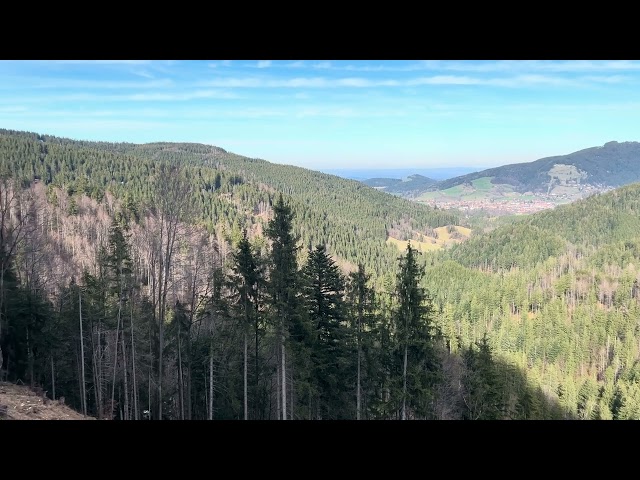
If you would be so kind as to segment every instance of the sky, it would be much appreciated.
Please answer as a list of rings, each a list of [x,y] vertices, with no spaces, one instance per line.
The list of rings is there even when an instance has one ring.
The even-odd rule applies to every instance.
[[[313,169],[489,167],[565,154],[613,141],[640,141],[640,61],[442,60],[151,60],[50,60],[42,61],[0,60],[0,128],[28,131],[81,140],[143,143],[160,141],[207,143],[241,155]]]

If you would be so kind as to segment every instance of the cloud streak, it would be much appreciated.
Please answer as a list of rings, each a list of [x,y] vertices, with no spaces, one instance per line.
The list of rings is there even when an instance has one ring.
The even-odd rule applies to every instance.
[[[555,75],[530,74],[488,78],[475,76],[455,75],[439,75],[415,77],[406,79],[374,79],[363,77],[332,78],[328,77],[305,77],[285,78],[243,77],[221,78],[199,83],[200,85],[217,88],[361,88],[390,87],[411,87],[433,85],[455,85],[505,87],[513,88],[539,86],[562,86],[573,87],[586,86],[593,83],[621,83],[630,79],[622,75],[606,76],[587,76],[574,78]]]

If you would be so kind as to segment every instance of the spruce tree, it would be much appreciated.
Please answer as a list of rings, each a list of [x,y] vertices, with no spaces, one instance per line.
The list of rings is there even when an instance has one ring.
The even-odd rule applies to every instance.
[[[233,287],[237,293],[236,305],[239,311],[242,324],[243,340],[243,408],[244,419],[248,420],[248,337],[250,328],[255,325],[256,345],[255,360],[258,361],[257,343],[258,339],[258,304],[259,284],[261,280],[261,272],[245,229],[233,255],[232,275]],[[255,365],[255,377],[257,380],[258,365]],[[254,384],[255,390],[254,394],[257,394],[257,385]]]
[[[357,271],[350,273],[348,288],[348,304],[351,329],[355,334],[357,362],[356,369],[356,419],[360,420],[362,416],[363,378],[363,370],[367,372],[372,362],[368,362],[363,369],[363,349],[368,353],[367,358],[371,358],[372,350],[371,338],[372,339],[375,304],[375,297],[373,289],[369,286],[370,276],[366,271],[364,265],[360,263]],[[368,384],[369,378],[366,378]]]
[[[313,382],[317,389],[318,399],[317,418],[339,419],[348,417],[349,411],[348,381],[346,375],[349,370],[348,345],[346,335],[344,294],[345,281],[338,267],[328,254],[324,245],[319,245],[311,252],[303,270],[305,299],[313,336],[312,350]]]
[[[424,274],[424,267],[419,265],[416,257],[419,253],[408,242],[405,256],[399,258],[399,270],[396,281],[396,294],[397,304],[394,316],[397,351],[401,357],[402,372],[401,376],[402,382],[400,398],[401,398],[400,412],[402,421],[410,417],[427,417],[430,392],[429,386],[431,374],[435,369],[435,362],[432,341],[432,317],[433,307],[425,289],[420,286],[420,282]]]
[[[266,235],[271,241],[271,270],[268,284],[269,302],[277,331],[279,360],[277,369],[280,383],[279,401],[280,411],[279,418],[287,420],[286,343],[289,329],[297,319],[297,309],[299,286],[299,275],[296,254],[298,250],[295,237],[292,231],[293,212],[290,206],[285,203],[281,193],[273,208],[274,216],[269,222],[266,231]]]

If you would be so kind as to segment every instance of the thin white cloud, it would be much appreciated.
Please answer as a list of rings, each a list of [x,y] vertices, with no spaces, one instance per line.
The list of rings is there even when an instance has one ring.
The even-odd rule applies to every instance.
[[[42,96],[26,97],[21,98],[21,102],[31,104],[40,104],[45,105],[53,103],[68,102],[89,102],[122,101],[145,102],[174,102],[187,101],[197,99],[238,99],[243,97],[232,91],[217,89],[200,90],[177,92],[152,92],[124,94],[75,93],[71,94],[50,94]],[[0,102],[7,99],[0,98]]]
[[[55,89],[66,88],[106,89],[150,89],[171,87],[175,83],[170,79],[162,79],[146,81],[119,81],[97,80],[61,79],[49,78],[51,79],[40,80],[36,79],[35,84],[27,86],[40,89],[55,88]],[[26,78],[22,81],[30,82],[35,80]],[[11,82],[15,85],[17,83]]]
[[[144,78],[153,79],[155,78],[155,75],[145,70],[132,70],[131,73],[133,73],[133,74]]]
[[[59,64],[65,65],[66,64],[71,65],[75,64],[82,65],[143,65],[152,63],[150,60],[106,60],[102,59],[100,60],[49,60],[41,61],[42,63]]]
[[[414,62],[390,61],[382,63],[352,64],[333,64],[329,62],[324,62],[315,66],[333,70],[372,72],[446,71],[484,73],[501,72],[505,73],[546,72],[566,73],[620,71],[633,71],[640,70],[640,61],[632,60],[599,61],[593,60],[566,60],[562,61],[550,60],[511,60],[477,61],[419,60]]]
[[[193,92],[181,93],[147,93],[117,96],[113,96],[112,99],[117,100],[148,101],[186,101],[194,99],[235,99],[240,97],[232,92],[220,90],[198,90]]]
[[[591,82],[610,83],[623,81],[623,77],[592,77],[570,78],[554,75],[530,74],[490,78],[470,76],[450,75],[440,75],[416,77],[400,80],[388,79],[380,80],[361,77],[334,78],[320,77],[298,77],[287,79],[279,79],[255,77],[222,78],[200,83],[200,85],[217,88],[337,88],[342,87],[361,88],[384,87],[411,87],[431,85],[465,85],[506,87],[510,88],[547,85],[554,86],[578,86],[587,84]]]
[[[318,69],[331,69],[332,67],[332,63],[329,61],[323,61],[313,65],[313,68]]]
[[[224,61],[213,62],[208,64],[209,67],[211,68],[226,67],[230,67],[231,65],[231,61],[229,60],[222,60]]]
[[[270,67],[272,63],[271,60],[261,60],[257,62],[256,67],[259,68],[266,68]]]
[[[617,71],[640,70],[640,62],[623,60],[611,61],[577,60],[556,61],[534,60],[503,60],[486,62],[476,61],[440,61],[424,61],[416,65],[429,70],[441,70],[474,72],[478,73],[487,72],[561,72],[572,73],[596,71]]]

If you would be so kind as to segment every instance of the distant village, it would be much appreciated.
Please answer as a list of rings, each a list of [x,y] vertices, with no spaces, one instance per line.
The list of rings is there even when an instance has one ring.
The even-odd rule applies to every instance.
[[[521,197],[525,198],[512,197],[485,199],[476,199],[444,198],[424,200],[420,200],[421,203],[446,209],[456,209],[464,211],[482,210],[493,215],[521,215],[535,213],[544,210],[551,209],[559,205],[569,203],[573,201],[610,190],[610,188],[585,184],[580,186],[574,193],[567,193],[565,189],[564,193],[551,193],[545,194],[528,192]]]

